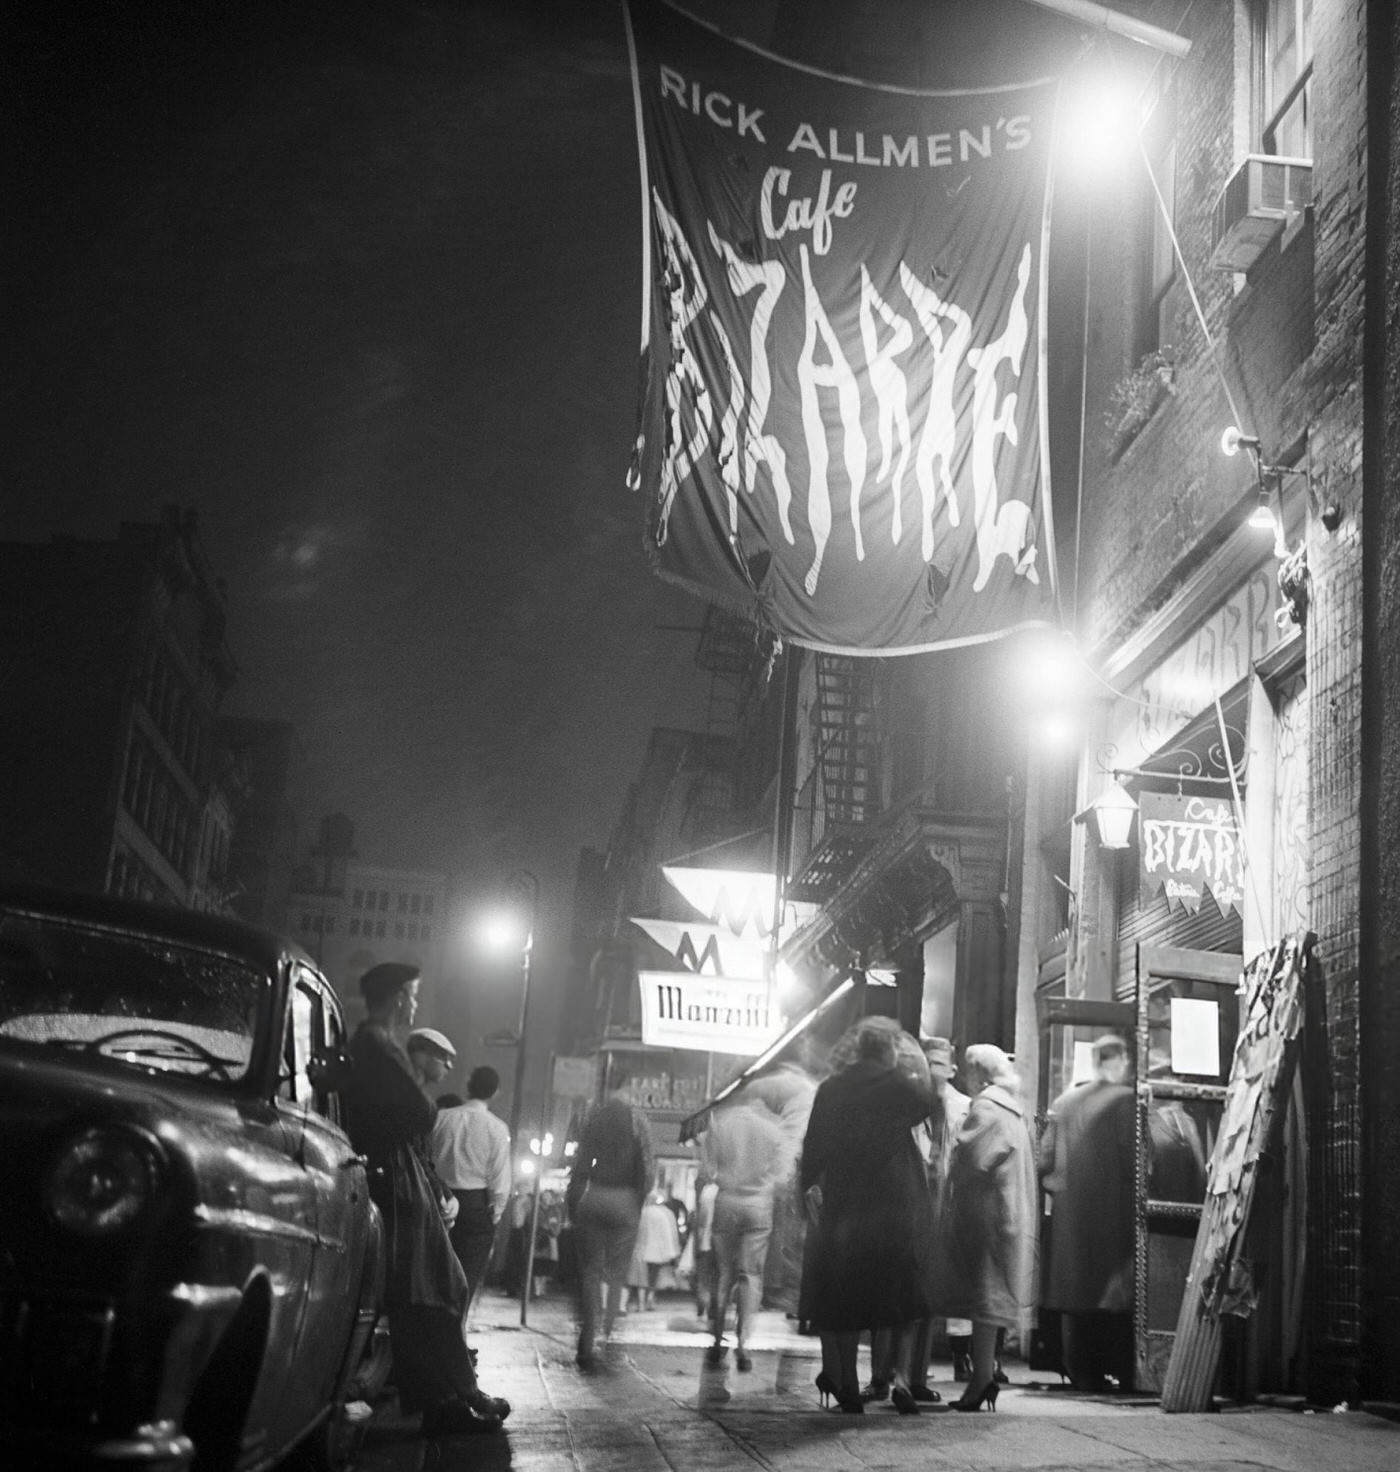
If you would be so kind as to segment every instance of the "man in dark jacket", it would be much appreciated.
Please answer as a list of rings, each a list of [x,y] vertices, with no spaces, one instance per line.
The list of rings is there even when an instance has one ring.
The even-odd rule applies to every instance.
[[[600,1299],[605,1283],[607,1296],[602,1325],[603,1338],[609,1337],[620,1302],[636,1240],[642,1204],[653,1177],[653,1150],[648,1121],[626,1099],[629,1077],[615,1065],[607,1097],[585,1120],[565,1200],[575,1231],[580,1297],[577,1363],[582,1370],[594,1369]]]
[[[417,1005],[418,968],[386,962],[367,971],[360,982],[369,1015],[351,1039],[352,1070],[344,1091],[349,1139],[367,1157],[370,1192],[383,1217],[387,1258],[385,1300],[401,1408],[410,1414],[422,1411],[424,1432],[432,1434],[496,1431],[511,1408],[506,1401],[481,1393],[463,1334],[466,1281],[448,1237],[437,1195],[415,1145],[432,1127],[436,1108],[419,1087],[399,1038],[410,1028]]]
[[[1051,1199],[1051,1248],[1043,1292],[1043,1306],[1061,1311],[1063,1359],[1072,1384],[1079,1390],[1129,1389],[1132,1384],[1132,1342],[1135,1158],[1135,1093],[1128,1081],[1132,1066],[1125,1041],[1109,1034],[1092,1043],[1094,1079],[1065,1091],[1052,1105],[1037,1153],[1038,1172]]]

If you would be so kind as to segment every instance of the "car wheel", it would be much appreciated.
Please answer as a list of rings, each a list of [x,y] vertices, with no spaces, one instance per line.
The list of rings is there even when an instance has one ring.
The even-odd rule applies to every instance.
[[[286,1472],[343,1472],[353,1466],[361,1450],[373,1413],[374,1405],[384,1387],[390,1370],[391,1358],[387,1325],[381,1317],[368,1335],[359,1360],[350,1377],[344,1397],[327,1418],[300,1446],[294,1459],[286,1465]]]
[[[187,1406],[183,1425],[195,1448],[193,1472],[229,1472],[236,1466],[263,1358],[269,1318],[266,1287],[253,1286],[206,1365]]]

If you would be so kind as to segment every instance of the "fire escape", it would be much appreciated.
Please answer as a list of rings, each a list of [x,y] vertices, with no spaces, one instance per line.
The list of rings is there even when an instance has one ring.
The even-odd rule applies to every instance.
[[[823,900],[848,873],[869,846],[874,825],[883,809],[877,661],[820,653],[815,656],[817,761],[796,805],[806,851],[796,878],[797,888],[808,898]]]
[[[739,800],[737,767],[741,725],[748,707],[752,684],[760,676],[765,664],[754,625],[711,606],[706,610],[695,658],[698,666],[709,673],[703,752],[698,757],[702,770],[691,791],[685,808],[684,829],[690,841],[699,846],[731,835]]]

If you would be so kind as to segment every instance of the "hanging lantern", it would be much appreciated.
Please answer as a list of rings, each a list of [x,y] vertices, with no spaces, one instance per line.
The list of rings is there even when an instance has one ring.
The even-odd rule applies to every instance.
[[[1129,793],[1116,781],[1090,804],[1089,811],[1094,815],[1100,846],[1106,849],[1120,850],[1128,847],[1132,824],[1138,805]]]

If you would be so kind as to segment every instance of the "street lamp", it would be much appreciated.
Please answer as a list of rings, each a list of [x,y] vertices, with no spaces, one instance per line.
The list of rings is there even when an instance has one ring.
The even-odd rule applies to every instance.
[[[486,927],[486,938],[497,947],[519,945],[521,956],[521,985],[519,1017],[515,1040],[516,1053],[509,1125],[512,1162],[520,1145],[520,1127],[526,1059],[529,999],[534,931],[537,918],[540,885],[537,875],[521,868],[509,875],[506,885],[509,901],[509,913],[494,916]],[[530,1283],[530,1271],[528,1260],[521,1296],[521,1325],[526,1325]],[[534,1212],[538,1210],[538,1177],[536,1177]],[[533,1247],[533,1221],[529,1240],[527,1247]],[[512,1169],[512,1185],[516,1174]]]

